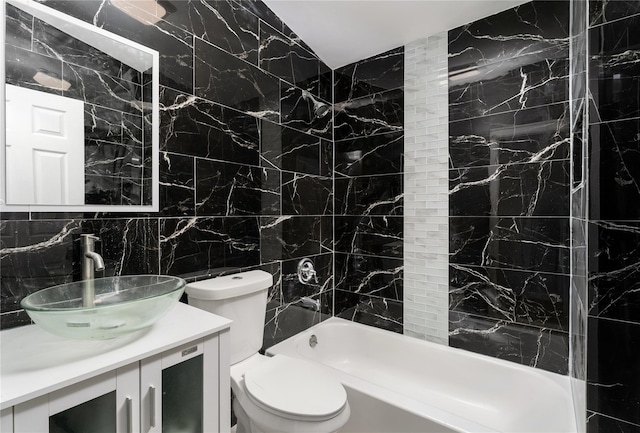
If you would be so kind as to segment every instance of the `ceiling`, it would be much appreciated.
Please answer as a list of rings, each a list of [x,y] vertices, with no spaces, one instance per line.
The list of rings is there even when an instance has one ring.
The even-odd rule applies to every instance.
[[[408,43],[424,37],[455,28],[526,2],[529,0],[328,0],[263,0],[328,66],[334,69]]]

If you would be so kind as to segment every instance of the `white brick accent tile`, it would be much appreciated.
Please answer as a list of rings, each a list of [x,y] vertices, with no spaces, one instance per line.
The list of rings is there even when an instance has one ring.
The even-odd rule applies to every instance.
[[[447,33],[445,32],[419,40],[405,46],[404,165],[404,334],[448,345],[448,296],[449,292],[448,269],[449,236],[448,221],[448,66]]]

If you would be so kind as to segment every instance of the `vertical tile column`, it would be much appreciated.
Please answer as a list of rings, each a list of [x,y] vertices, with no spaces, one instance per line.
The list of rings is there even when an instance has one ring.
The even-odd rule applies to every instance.
[[[448,297],[449,293],[448,266],[449,245],[448,240],[448,90],[447,33],[443,32],[405,45],[405,111],[404,232],[404,334],[448,345]]]

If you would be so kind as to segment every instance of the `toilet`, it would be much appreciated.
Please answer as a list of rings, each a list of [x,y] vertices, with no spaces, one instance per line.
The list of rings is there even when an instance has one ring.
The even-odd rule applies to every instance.
[[[267,357],[257,352],[262,347],[268,288],[274,283],[271,274],[258,270],[198,281],[185,286],[189,304],[196,307],[232,320],[230,339],[231,386],[235,396],[233,409],[238,421],[236,433],[326,433],[339,432],[349,419],[350,411],[345,390],[339,381],[322,367],[309,361],[281,355]]]

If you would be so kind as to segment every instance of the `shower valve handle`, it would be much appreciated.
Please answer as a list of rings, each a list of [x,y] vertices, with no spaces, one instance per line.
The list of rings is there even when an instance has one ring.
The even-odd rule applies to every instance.
[[[301,260],[298,264],[297,273],[299,281],[303,284],[309,284],[313,279],[313,282],[318,283],[318,279],[317,274],[314,268],[313,262],[309,258]]]

